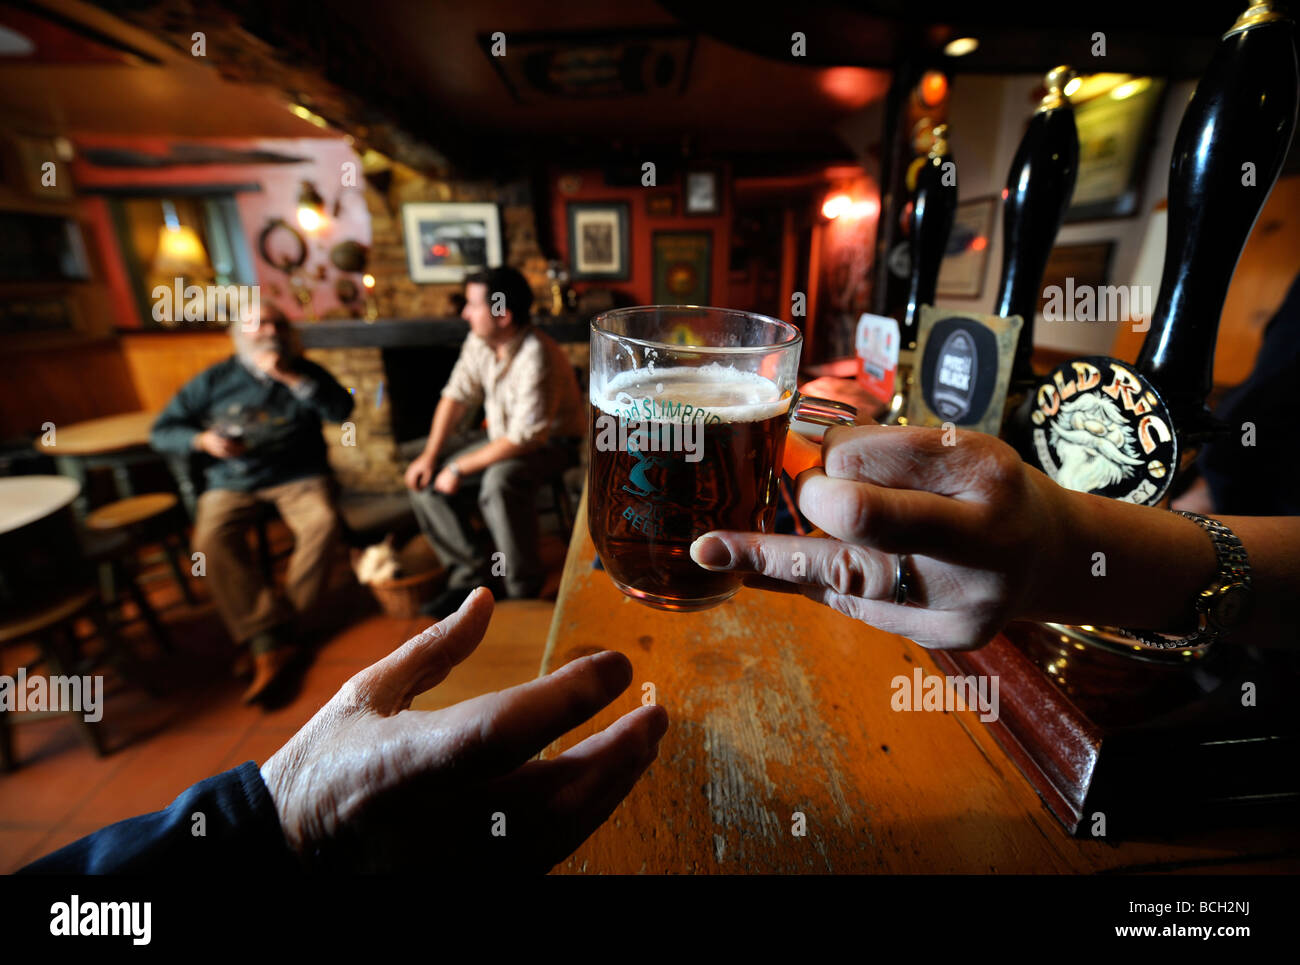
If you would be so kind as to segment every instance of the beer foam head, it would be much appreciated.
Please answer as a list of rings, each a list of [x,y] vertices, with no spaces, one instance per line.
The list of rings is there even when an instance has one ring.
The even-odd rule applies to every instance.
[[[650,421],[666,418],[664,407],[690,406],[692,414],[702,412],[716,415],[724,422],[762,421],[788,411],[791,399],[772,380],[758,374],[717,363],[711,363],[697,367],[644,368],[617,373],[602,386],[592,383],[590,398],[593,405],[606,414],[625,417],[631,409]],[[643,400],[649,400],[648,413]]]

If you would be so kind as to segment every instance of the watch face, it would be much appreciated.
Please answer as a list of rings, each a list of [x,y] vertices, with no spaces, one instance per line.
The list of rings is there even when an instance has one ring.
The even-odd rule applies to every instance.
[[[1221,629],[1230,629],[1240,625],[1245,619],[1249,608],[1250,596],[1243,586],[1230,586],[1221,591],[1209,614],[1214,624]]]

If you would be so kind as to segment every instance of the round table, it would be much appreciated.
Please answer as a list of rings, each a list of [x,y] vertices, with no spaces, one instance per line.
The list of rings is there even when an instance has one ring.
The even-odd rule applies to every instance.
[[[29,475],[0,478],[0,535],[7,534],[44,519],[72,503],[80,493],[81,487],[76,481],[65,476],[37,475]]]
[[[64,426],[55,426],[55,444],[44,448],[56,450],[56,454],[68,456],[90,456],[105,455],[149,446],[150,431],[158,413],[141,411],[95,419]]]
[[[118,497],[124,499],[135,495],[128,470],[132,464],[160,459],[150,446],[150,433],[158,413],[141,411],[95,419],[64,426],[56,425],[53,430],[53,444],[47,444],[44,436],[38,438],[35,447],[54,456],[60,473],[71,477],[81,484],[81,495],[77,497],[76,510],[83,517],[88,510],[86,491],[87,475],[90,469],[103,466],[111,470]],[[190,503],[182,489],[182,499],[189,507]]]
[[[28,475],[0,478],[0,602],[19,605],[30,604],[34,599],[49,595],[54,587],[63,587],[82,566],[82,554],[72,505],[81,492],[80,483],[65,476]]]

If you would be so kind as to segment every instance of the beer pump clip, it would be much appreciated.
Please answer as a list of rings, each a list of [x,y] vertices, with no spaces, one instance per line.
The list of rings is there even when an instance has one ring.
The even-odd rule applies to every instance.
[[[1286,156],[1296,122],[1297,72],[1291,22],[1265,2],[1254,2],[1225,35],[1185,111],[1173,147],[1168,190],[1167,242],[1161,282],[1151,324],[1136,365],[1099,355],[1066,361],[1036,383],[1018,427],[1023,455],[1064,487],[1153,506],[1166,498],[1182,458],[1216,432],[1207,407],[1220,316],[1236,264]]]
[[[1079,151],[1073,114],[1063,89],[1073,75],[1068,67],[1057,67],[1046,76],[1047,92],[1034,115],[1014,159],[1004,195],[1004,260],[996,314],[988,315],[923,306],[920,310],[912,385],[907,401],[907,422],[931,426],[947,424],[995,434],[1003,427],[1009,392],[1023,394],[1026,381],[1031,378],[1032,324],[1047,258],[1073,189]],[[973,237],[953,237],[954,246],[972,243]]]
[[[899,330],[897,367],[891,394],[881,399],[890,402],[889,410],[880,418],[883,424],[907,423],[908,398],[914,390],[914,368],[921,306],[934,301],[939,271],[948,244],[957,206],[957,188],[948,141],[948,124],[940,124],[933,129],[931,148],[916,171],[916,183],[910,220],[910,281],[907,308]],[[868,341],[877,330],[881,332],[880,338],[888,339],[890,319],[865,314],[858,323],[859,342]],[[864,368],[869,359],[863,355]]]
[[[1049,253],[1072,195],[1078,164],[1078,141],[1073,112],[1064,90],[1074,74],[1068,66],[1057,66],[1045,76],[1046,93],[1034,113],[1012,161],[1003,198],[1003,261],[995,315],[926,310],[922,322],[922,343],[916,421],[931,425],[945,422],[990,433],[1002,431],[1007,410],[1022,399],[1034,377],[1030,361],[1039,289]]]

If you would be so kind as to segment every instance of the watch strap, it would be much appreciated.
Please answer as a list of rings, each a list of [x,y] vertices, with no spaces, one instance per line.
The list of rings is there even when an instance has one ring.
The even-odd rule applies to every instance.
[[[1199,627],[1190,634],[1177,637],[1168,636],[1151,631],[1120,628],[1120,633],[1149,646],[1161,649],[1180,649],[1194,647],[1206,647],[1218,640],[1223,632],[1210,621],[1209,611],[1219,590],[1223,587],[1235,584],[1249,592],[1252,584],[1249,560],[1243,545],[1230,528],[1217,519],[1186,511],[1172,511],[1198,524],[1210,537],[1216,553],[1217,572],[1211,584],[1197,596],[1195,606]]]

